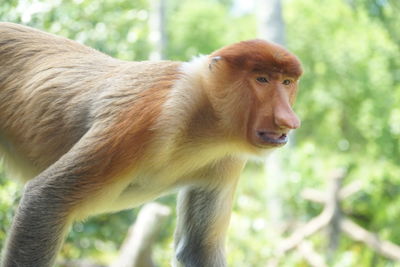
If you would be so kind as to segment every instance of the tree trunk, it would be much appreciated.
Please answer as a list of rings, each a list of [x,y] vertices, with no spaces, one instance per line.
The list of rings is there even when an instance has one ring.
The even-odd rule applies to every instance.
[[[283,214],[281,193],[286,182],[285,176],[283,172],[282,161],[282,150],[278,150],[268,157],[265,162],[266,176],[268,177],[267,192],[268,209],[270,229],[276,229],[271,234],[271,238],[275,239],[276,242],[279,237],[282,227],[282,220]],[[258,0],[257,4],[258,34],[260,38],[283,45],[285,40],[284,23],[282,13],[282,6],[280,0]]]
[[[260,37],[273,42],[277,43],[281,45],[285,45],[285,29],[284,22],[282,14],[282,9],[281,0],[259,0],[258,3],[257,13],[258,21],[258,31]]]

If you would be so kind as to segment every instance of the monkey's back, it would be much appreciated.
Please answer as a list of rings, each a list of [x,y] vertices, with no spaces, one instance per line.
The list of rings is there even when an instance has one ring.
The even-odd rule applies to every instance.
[[[114,59],[95,50],[68,39],[60,37],[27,27],[11,23],[0,23],[0,152],[12,170],[14,165],[26,166],[26,171],[21,169],[23,179],[31,178],[46,168],[68,151],[87,131],[92,125],[95,119],[93,113],[100,117],[102,112],[94,111],[97,107],[98,102],[103,102],[104,113],[114,112],[112,105],[128,105],[136,100],[139,91],[147,89],[138,87],[141,75],[154,75],[155,80],[163,73],[163,69],[176,68],[177,64],[173,62],[155,65],[149,62],[126,62]]]

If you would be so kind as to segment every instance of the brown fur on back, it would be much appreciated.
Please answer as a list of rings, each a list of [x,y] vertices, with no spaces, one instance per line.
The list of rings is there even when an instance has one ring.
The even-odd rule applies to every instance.
[[[32,171],[31,177],[36,175],[63,155],[83,136],[96,120],[113,117],[113,121],[104,122],[104,126],[108,125],[121,137],[115,136],[115,150],[124,153],[117,141],[136,134],[142,138],[149,133],[133,133],[137,131],[147,131],[157,114],[160,110],[161,104],[165,99],[167,92],[176,78],[180,62],[128,62],[117,60],[76,42],[26,27],[10,23],[0,23],[0,150],[11,161],[19,161]],[[129,127],[125,126],[132,121],[136,121]],[[115,116],[109,115],[116,112]],[[144,116],[145,111],[148,115]]]

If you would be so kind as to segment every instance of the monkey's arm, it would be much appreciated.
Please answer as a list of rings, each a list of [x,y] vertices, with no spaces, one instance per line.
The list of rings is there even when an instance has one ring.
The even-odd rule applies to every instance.
[[[173,266],[180,267],[219,267],[226,266],[224,251],[224,245],[226,230],[228,226],[230,217],[232,204],[234,193],[239,176],[245,162],[241,160],[228,158],[222,161],[211,169],[207,174],[212,182],[207,186],[193,186],[181,190],[178,197],[178,223],[175,234],[175,241],[176,259]]]

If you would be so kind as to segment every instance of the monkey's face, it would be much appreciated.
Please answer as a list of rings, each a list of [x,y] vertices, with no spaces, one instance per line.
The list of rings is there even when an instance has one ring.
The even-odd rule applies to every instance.
[[[247,129],[247,137],[250,143],[257,147],[264,148],[279,146],[286,144],[288,140],[288,134],[290,130],[300,127],[300,120],[292,109],[296,96],[298,81],[297,77],[286,75],[281,73],[251,72],[247,77],[247,83],[249,86],[250,93],[252,100],[249,109],[249,115]]]
[[[233,117],[230,121],[241,128],[240,132],[244,134],[247,142],[254,147],[263,148],[270,148],[287,144],[289,131],[300,127],[300,121],[292,109],[296,96],[298,80],[302,73],[301,65],[298,58],[282,47],[262,40],[251,40],[225,47],[212,54],[210,69],[215,69],[215,74],[223,81],[218,83],[223,84],[213,94],[217,95],[216,99],[223,99],[224,103],[217,106],[223,106],[225,110],[230,110]],[[230,104],[230,108],[225,107]]]

